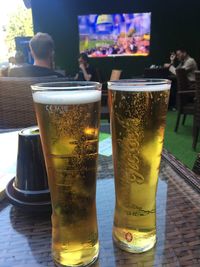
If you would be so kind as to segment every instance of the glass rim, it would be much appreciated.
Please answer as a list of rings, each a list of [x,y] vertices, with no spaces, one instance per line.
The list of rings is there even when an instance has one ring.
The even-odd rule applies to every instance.
[[[145,90],[153,91],[157,91],[170,90],[171,82],[170,80],[166,79],[158,79],[143,78],[139,79],[124,79],[118,80],[108,81],[108,89],[110,90],[129,91],[147,91]]]
[[[39,135],[39,130],[38,126],[30,126],[32,127],[28,127],[23,129],[19,132],[19,135],[28,136],[32,135],[31,136]]]
[[[63,81],[53,82],[54,81],[50,82],[38,83],[31,85],[32,92],[33,91],[54,91],[52,90],[61,91],[66,91],[66,90],[70,91],[89,90],[101,90],[101,85],[99,82],[87,81]]]

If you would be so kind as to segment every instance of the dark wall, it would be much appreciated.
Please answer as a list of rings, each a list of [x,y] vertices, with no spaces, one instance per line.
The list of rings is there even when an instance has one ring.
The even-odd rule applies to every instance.
[[[200,60],[200,19],[199,15],[200,5],[200,0],[132,0],[44,0],[32,0],[32,6],[34,26],[35,32],[41,31],[50,33],[56,42],[56,63],[62,68],[66,69],[67,73],[72,74],[76,72],[77,64],[77,57],[79,53],[79,47],[77,15],[96,13],[98,14],[105,13],[117,13],[148,12],[152,12],[151,33],[151,47],[150,56],[146,57],[138,57],[106,58],[91,59],[91,64],[97,67],[108,77],[112,68],[119,68],[123,69],[124,77],[128,78],[134,75],[139,75],[143,73],[144,68],[152,64],[162,65],[167,60],[169,52],[179,46],[183,46],[189,49],[191,55],[198,61]]]

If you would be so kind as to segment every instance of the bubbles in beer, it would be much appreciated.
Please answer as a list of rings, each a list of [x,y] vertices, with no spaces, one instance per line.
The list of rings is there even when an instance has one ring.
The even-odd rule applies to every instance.
[[[112,138],[116,196],[116,204],[113,233],[115,241],[123,248],[130,251],[140,252],[152,246],[155,242],[155,198],[157,183],[158,173],[160,162],[162,149],[166,114],[169,94],[169,90],[146,91],[141,90],[140,92],[132,91],[127,89],[122,91],[113,89],[109,91],[109,98],[111,110]],[[126,240],[127,233],[131,233],[134,238],[130,241]]]
[[[70,93],[64,94],[54,93],[46,95],[41,92],[34,93],[34,97],[37,117],[40,128],[47,170],[53,208],[52,220],[53,228],[53,255],[55,260],[64,265],[76,265],[89,263],[91,259],[97,257],[99,248],[98,239],[98,234],[96,218],[96,207],[95,202],[98,138],[100,99],[100,91],[92,91],[86,96],[86,92],[81,92],[74,94]]]

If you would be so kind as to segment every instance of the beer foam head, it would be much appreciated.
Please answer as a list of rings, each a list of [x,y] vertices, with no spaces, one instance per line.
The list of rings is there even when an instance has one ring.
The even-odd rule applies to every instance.
[[[161,91],[170,90],[171,85],[171,81],[163,79],[137,79],[127,80],[126,79],[122,80],[112,81],[108,82],[108,89],[111,90],[123,91],[132,92],[146,92]]]
[[[44,104],[68,105],[79,104],[85,104],[100,101],[101,97],[101,91],[99,90],[86,90],[60,91],[55,91],[51,90],[53,91],[37,91],[33,92],[33,98],[34,102]]]

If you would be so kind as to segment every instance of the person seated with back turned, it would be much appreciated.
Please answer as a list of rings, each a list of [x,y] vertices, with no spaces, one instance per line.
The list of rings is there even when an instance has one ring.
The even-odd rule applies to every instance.
[[[84,81],[95,81],[95,71],[89,64],[89,62],[87,54],[83,53],[81,53],[78,60],[79,62],[79,72],[76,74],[75,79],[75,80]]]
[[[54,56],[54,42],[52,38],[49,34],[45,33],[41,33],[39,32],[30,40],[29,44],[32,56],[33,56],[34,61],[34,65],[30,65],[14,68],[11,69],[9,73],[9,77],[38,77],[49,76],[62,77],[64,76],[59,73],[58,73],[53,70]]]
[[[169,68],[169,70],[172,74],[176,75],[176,69],[179,68],[184,68],[186,71],[189,82],[194,82],[195,80],[195,71],[198,69],[196,61],[191,57],[189,55],[186,49],[182,48],[176,50],[176,54],[174,53],[173,52],[170,56],[170,61],[172,62],[164,64],[164,67]],[[176,57],[180,63],[179,63],[177,67],[174,66],[174,64]]]

